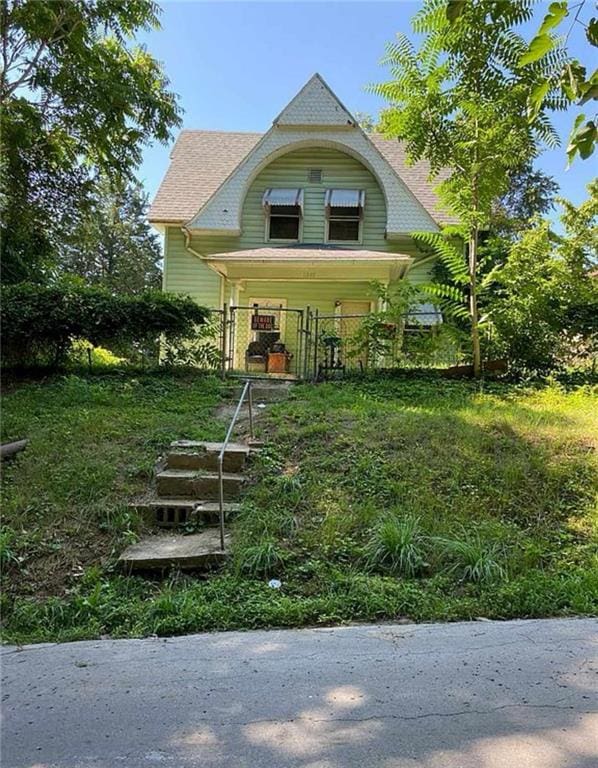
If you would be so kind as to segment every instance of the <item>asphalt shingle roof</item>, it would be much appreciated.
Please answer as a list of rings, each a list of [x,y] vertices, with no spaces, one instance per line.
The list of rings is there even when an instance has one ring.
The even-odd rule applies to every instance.
[[[175,223],[185,223],[191,219],[262,138],[263,134],[198,130],[182,130],[171,152],[171,162],[150,208],[149,219],[154,222]],[[428,182],[429,166],[425,161],[407,167],[404,149],[397,140],[387,139],[375,134],[369,134],[371,140],[415,197],[436,221],[448,222],[452,218],[438,208],[438,196],[433,192],[434,183]]]

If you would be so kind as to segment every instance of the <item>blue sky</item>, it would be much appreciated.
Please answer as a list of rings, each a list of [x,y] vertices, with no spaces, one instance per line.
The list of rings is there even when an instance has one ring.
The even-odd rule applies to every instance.
[[[197,0],[170,0],[162,3],[161,30],[142,34],[139,39],[161,61],[184,110],[184,127],[227,130],[265,131],[284,106],[315,71],[320,73],[350,111],[377,113],[384,102],[364,90],[368,83],[383,81],[387,73],[379,64],[386,43],[399,31],[410,33],[410,20],[421,4],[407,1],[333,2],[288,2],[281,0],[266,2],[201,2]],[[544,154],[538,161],[539,167],[554,176],[561,186],[561,194],[579,204],[586,197],[585,186],[596,174],[596,158],[577,162],[566,172],[564,147]],[[152,197],[167,167],[170,147],[155,145],[146,150],[139,176]],[[584,44],[582,28],[573,29],[569,42],[573,52],[588,63],[588,47]],[[571,114],[555,115],[554,123],[565,144],[572,120]],[[548,4],[539,3],[537,15],[541,18]],[[535,23],[527,30],[530,36],[536,27]]]

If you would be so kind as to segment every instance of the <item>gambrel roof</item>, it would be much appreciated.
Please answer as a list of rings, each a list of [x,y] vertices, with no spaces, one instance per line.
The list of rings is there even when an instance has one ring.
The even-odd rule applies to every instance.
[[[408,167],[403,146],[397,140],[387,139],[377,134],[366,135],[319,75],[314,75],[276,118],[267,134],[190,130],[182,130],[171,154],[171,162],[149,212],[150,221],[157,223],[185,224],[192,229],[235,232],[239,225],[241,204],[248,178],[272,158],[302,145],[335,147],[360,159],[378,176],[387,201],[388,229],[393,232],[434,228],[453,219],[439,208],[437,195],[433,191],[434,183],[429,181],[429,166],[424,161]],[[410,217],[404,215],[407,207],[411,208]]]

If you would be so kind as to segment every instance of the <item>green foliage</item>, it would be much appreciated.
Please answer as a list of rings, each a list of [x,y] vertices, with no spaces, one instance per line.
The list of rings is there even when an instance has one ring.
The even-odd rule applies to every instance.
[[[196,327],[192,338],[185,339],[184,343],[178,343],[172,344],[164,343],[162,347],[162,362],[167,365],[174,366],[191,366],[211,370],[221,369],[222,363],[222,347],[223,319],[220,312],[216,311],[210,313],[201,325]]]
[[[426,556],[426,539],[421,530],[419,518],[408,516],[403,518],[396,515],[391,515],[382,520],[374,530],[367,546],[367,560],[369,567],[393,574],[409,577],[414,577],[420,574],[427,567]]]
[[[74,342],[85,340],[95,346],[103,345],[115,352],[135,345],[140,353],[155,354],[160,337],[172,345],[194,335],[196,327],[204,322],[208,312],[190,298],[155,292],[149,292],[135,296],[115,295],[101,288],[91,288],[75,283],[61,283],[45,287],[25,283],[2,287],[1,323],[2,327],[2,363],[7,366],[50,365],[55,366],[63,364]]]
[[[572,4],[567,0],[551,3],[539,29],[520,56],[518,64],[526,73],[541,73],[542,77],[528,99],[528,114],[531,121],[536,118],[542,108],[565,109],[574,104],[580,106],[598,98],[598,68],[588,75],[587,68],[576,59],[572,59],[566,52],[566,44],[572,28],[577,22],[585,26],[587,41],[591,47],[598,47],[598,20],[592,17],[584,24],[582,11],[591,5],[584,0]],[[569,165],[578,154],[584,160],[593,154],[598,138],[598,127],[595,119],[586,119],[585,113],[579,113],[575,119],[566,151]],[[563,38],[553,33],[571,15],[572,19],[567,35]]]
[[[274,575],[278,575],[283,568],[288,555],[278,547],[275,541],[271,540],[264,540],[252,546],[247,547],[243,549],[237,554],[236,561],[236,566],[239,573],[253,578],[260,577],[268,577]]]
[[[537,154],[541,144],[556,145],[558,138],[547,117],[547,105],[540,103],[532,115],[528,114],[528,99],[543,80],[543,73],[535,69],[522,71],[519,61],[526,48],[524,40],[516,31],[517,26],[531,19],[533,8],[532,0],[505,0],[499,3],[489,0],[450,3],[427,0],[413,19],[413,30],[425,38],[417,51],[405,34],[399,34],[396,42],[388,45],[385,62],[390,68],[391,80],[372,88],[391,105],[382,113],[381,128],[388,135],[403,140],[411,163],[425,158],[430,163],[432,175],[440,180],[438,190],[445,205],[460,221],[463,240],[468,243],[467,286],[474,372],[481,375],[481,361],[477,286],[480,268],[478,257],[479,231],[487,227],[497,202],[508,190],[511,175],[527,165]]]
[[[60,244],[79,218],[89,212],[98,171],[114,179],[128,179],[141,160],[144,147],[153,140],[168,142],[171,129],[180,123],[178,106],[161,67],[144,48],[133,43],[137,30],[158,28],[158,5],[152,0],[129,0],[125,3],[78,0],[6,0],[0,6],[0,47],[3,65],[0,80],[1,235],[2,281],[44,280],[57,259]]]
[[[97,182],[88,202],[88,207],[72,225],[60,245],[58,267],[60,271],[82,277],[87,284],[103,286],[114,292],[135,294],[148,290],[160,288],[162,274],[160,266],[162,255],[159,238],[147,221],[148,198],[141,185],[135,182],[114,185],[105,177],[101,177]]]
[[[598,352],[598,283],[592,276],[598,244],[598,182],[589,186],[590,198],[578,208],[564,201],[563,227],[564,235],[557,237],[552,233],[548,222],[538,222],[511,245],[505,264],[495,271],[496,289],[488,302],[489,314],[499,352],[508,355],[514,368],[522,374],[545,374],[561,365],[595,365]]]
[[[347,353],[349,357],[358,359],[366,355],[373,360],[386,362],[390,366],[398,359],[401,347],[405,319],[409,312],[417,304],[418,290],[407,281],[403,280],[386,286],[376,282],[372,283],[372,290],[377,299],[377,304],[384,307],[361,318],[356,332],[347,340]]]
[[[505,570],[500,562],[501,554],[500,547],[497,543],[485,541],[478,535],[469,539],[439,539],[435,542],[440,549],[441,556],[449,561],[448,572],[455,575],[462,581],[470,581],[476,583],[488,583],[505,577]]]

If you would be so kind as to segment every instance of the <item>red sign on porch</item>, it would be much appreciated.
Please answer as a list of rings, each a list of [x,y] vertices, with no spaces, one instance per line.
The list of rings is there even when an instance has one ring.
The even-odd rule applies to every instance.
[[[263,331],[271,331],[275,330],[275,315],[265,315],[253,314],[251,317],[251,326],[252,330]]]

